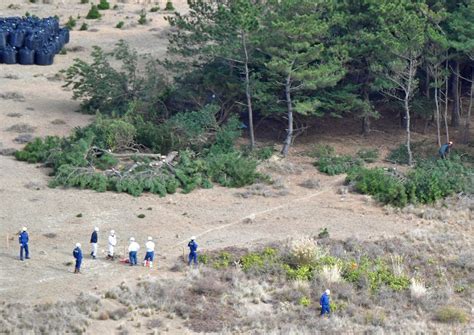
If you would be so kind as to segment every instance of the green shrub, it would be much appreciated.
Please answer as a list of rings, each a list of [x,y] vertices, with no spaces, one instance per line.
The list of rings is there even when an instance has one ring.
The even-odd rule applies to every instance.
[[[52,150],[59,150],[61,143],[61,138],[54,136],[48,136],[43,140],[40,138],[36,138],[31,142],[27,144],[23,150],[16,151],[15,154],[16,159],[30,163],[41,163],[45,162],[50,155]]]
[[[212,266],[216,269],[222,269],[227,268],[232,264],[233,260],[232,255],[229,253],[224,251],[219,254],[217,258],[213,263]]]
[[[311,299],[305,296],[304,296],[299,299],[299,305],[300,305],[304,307],[309,307],[311,304]]]
[[[89,11],[86,16],[86,19],[98,19],[102,16],[101,15],[99,11],[97,6],[95,5],[91,5],[91,7]]]
[[[32,15],[28,12],[29,11],[25,12],[24,16],[26,17],[30,17]]]
[[[257,161],[250,158],[243,157],[241,153],[234,151],[233,152],[212,154],[206,157],[206,161],[209,167],[208,172],[208,176],[214,181],[225,187],[240,187],[254,183],[261,175],[256,171]]]
[[[472,180],[473,170],[465,167],[458,159],[440,160],[433,160],[421,161],[408,173],[406,187],[410,202],[415,203],[432,203],[441,198],[470,189],[472,185]]]
[[[314,277],[314,272],[312,267],[308,265],[299,266],[295,268],[292,267],[284,263],[283,267],[285,271],[288,278],[288,279],[293,280],[300,280],[305,281],[310,280]]]
[[[119,29],[123,28],[124,24],[125,24],[124,21],[119,21],[115,27]]]
[[[100,2],[97,6],[98,9],[101,10],[108,10],[110,7],[110,5],[107,0],[100,0]]]
[[[356,167],[362,166],[363,162],[361,159],[352,157],[347,155],[341,156],[324,156],[319,159],[315,164],[318,168],[319,171],[325,173],[329,175],[335,175],[349,172],[352,169]]]
[[[93,159],[93,165],[97,168],[101,170],[105,170],[114,167],[118,164],[118,160],[113,156],[109,154],[104,154],[98,158]]]
[[[384,169],[377,168],[373,169],[360,168],[351,170],[346,178],[346,182],[354,182],[355,190],[363,194],[367,194],[372,195],[379,201],[386,204],[390,204],[401,207],[405,206],[408,202],[408,198],[405,186],[397,179],[385,173]]]
[[[141,214],[137,215],[137,217],[141,219],[145,218],[145,214]]]
[[[308,156],[319,159],[319,158],[324,157],[332,156],[335,154],[335,150],[332,146],[323,144],[317,144],[313,149],[308,152]]]
[[[117,10],[119,8],[118,4],[115,4],[112,9],[115,10]]]
[[[174,11],[175,9],[173,4],[171,0],[170,2],[169,0],[166,2],[165,11]]]
[[[435,320],[436,320],[443,323],[466,323],[469,319],[469,317],[465,311],[456,307],[450,306],[445,306],[438,309],[435,314]]]
[[[379,156],[379,153],[377,149],[362,149],[358,151],[356,155],[365,162],[368,163],[373,163],[378,160]]]
[[[257,160],[261,160],[261,161],[269,159],[273,154],[275,151],[274,147],[272,146],[268,146],[256,150],[255,152],[254,150],[254,156]]]
[[[148,21],[146,16],[146,12],[144,11],[142,11],[139,16],[138,23],[138,24],[143,25],[147,24]]]
[[[201,253],[199,254],[198,255],[198,262],[201,264],[208,264],[209,262],[209,256],[207,254],[203,254]]]
[[[88,29],[88,24],[85,22],[84,22],[79,29],[81,31],[87,31]]]
[[[155,6],[151,8],[150,11],[151,12],[157,12],[161,9],[160,8],[159,6]]]
[[[77,22],[72,16],[70,16],[66,24],[65,23],[65,27],[69,29],[70,30],[74,30],[72,29],[76,26]]]
[[[67,53],[67,52],[66,48],[62,48],[59,53],[61,55],[66,55]]]
[[[247,272],[252,269],[255,268],[259,268],[263,267],[264,263],[264,258],[258,253],[249,253],[240,258],[240,262],[243,271]]]
[[[88,4],[89,2],[89,0],[81,0],[80,3],[83,4]]]

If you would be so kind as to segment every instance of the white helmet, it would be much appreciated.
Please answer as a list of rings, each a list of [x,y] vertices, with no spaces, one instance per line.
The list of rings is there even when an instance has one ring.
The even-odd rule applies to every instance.
[[[191,238],[192,241],[196,240],[196,238],[197,237],[193,236]]]
[[[76,243],[76,247],[80,248],[81,246],[81,244],[80,243]]]
[[[152,241],[154,239],[150,236],[148,236],[148,241]]]
[[[110,232],[111,235],[114,235],[115,233],[114,229],[113,231],[112,229]]]
[[[28,228],[24,227],[23,226],[22,231],[27,231],[27,229]]]
[[[131,242],[135,241],[135,239],[136,238],[132,237],[130,239]]]
[[[330,290],[328,289],[326,289],[325,292],[327,295],[330,295]]]
[[[95,227],[94,230],[94,231],[99,232],[99,227]]]

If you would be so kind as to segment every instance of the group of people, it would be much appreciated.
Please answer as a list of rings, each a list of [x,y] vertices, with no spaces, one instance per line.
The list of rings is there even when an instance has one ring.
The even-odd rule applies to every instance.
[[[28,249],[29,237],[26,227],[23,227],[19,235],[20,251],[20,260],[29,259],[29,247]],[[152,268],[154,257],[155,244],[152,237],[150,235],[145,244],[146,252],[143,263],[143,265]],[[198,245],[196,242],[196,237],[192,236],[188,244],[189,251],[188,260],[188,265],[193,264],[198,265]],[[130,266],[134,266],[138,263],[137,258],[137,254],[140,249],[140,245],[136,242],[134,237],[131,237],[128,249],[129,253],[129,262]],[[328,288],[322,295],[320,299],[321,312],[320,316],[330,315],[330,291]],[[75,268],[74,273],[79,275],[82,263],[83,255],[80,243],[76,243],[73,253],[73,257],[75,258]],[[107,259],[114,259],[115,253],[115,248],[117,244],[117,238],[114,230],[111,230],[108,239],[108,250]],[[99,239],[99,228],[95,227],[90,239],[92,250],[90,254],[93,259],[97,258],[98,245]]]
[[[145,244],[146,253],[143,261],[143,265],[152,269],[155,256],[155,244],[152,237],[149,235]],[[20,260],[30,259],[28,246],[29,242],[29,236],[27,232],[27,228],[23,227],[19,234],[20,254]],[[128,254],[128,262],[130,266],[134,266],[138,265],[138,251],[140,250],[140,246],[133,236],[129,239]],[[198,263],[198,253],[197,255],[198,245],[194,235],[188,243],[189,252],[188,263],[190,266],[193,262],[196,266]],[[76,243],[75,247],[73,251],[73,256],[75,260],[75,266],[74,273],[77,274],[81,273],[81,268],[83,257],[81,243]],[[107,259],[114,260],[115,256],[115,249],[117,245],[117,237],[114,230],[111,230],[108,239],[108,246]],[[92,250],[90,254],[93,259],[97,258],[99,238],[99,228],[95,227],[91,235],[90,241]]]

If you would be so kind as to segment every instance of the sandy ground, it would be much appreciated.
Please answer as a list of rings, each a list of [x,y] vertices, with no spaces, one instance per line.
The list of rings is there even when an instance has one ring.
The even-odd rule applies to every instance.
[[[304,171],[298,175],[281,176],[289,191],[288,196],[267,198],[257,196],[246,199],[234,195],[239,190],[216,187],[210,190],[198,190],[186,195],[178,194],[164,198],[148,195],[137,198],[122,194],[48,188],[47,169],[16,161],[13,157],[0,156],[0,300],[11,301],[46,302],[73,298],[81,292],[101,292],[123,281],[135,281],[138,276],[166,277],[171,275],[168,269],[182,253],[190,236],[195,234],[202,249],[211,249],[229,246],[250,246],[269,241],[282,240],[292,236],[315,235],[325,226],[334,238],[356,237],[366,239],[394,236],[428,223],[408,216],[388,215],[364,196],[350,194],[342,198],[336,191],[342,183],[342,177],[329,177],[319,174],[306,158],[292,157]],[[72,32],[69,47],[84,46],[84,51],[58,55],[53,66],[48,67],[0,65],[0,93],[15,92],[25,97],[22,101],[0,99],[0,148],[19,148],[23,146],[13,141],[18,134],[7,130],[12,125],[23,123],[35,127],[33,135],[68,134],[72,128],[89,123],[91,116],[75,113],[79,103],[71,100],[72,93],[61,88],[62,82],[50,79],[60,70],[70,65],[75,57],[87,57],[93,45],[99,44],[108,50],[120,39],[126,40],[141,53],[150,53],[158,57],[164,56],[165,44],[159,37],[166,26],[162,13],[148,13],[153,20],[149,25],[132,27],[122,30],[113,27],[121,19],[129,24],[137,20],[141,5],[119,4],[119,11],[106,11],[103,20],[89,22],[89,29],[98,31]],[[107,232],[114,228],[119,238],[119,251],[123,254],[129,237],[134,236],[143,247],[148,235],[156,237],[159,269],[131,268],[119,263],[104,260]],[[78,5],[78,0],[56,5],[29,4],[25,1],[9,0],[0,3],[0,14],[7,16],[21,15],[26,11],[39,16],[59,14],[64,22],[71,15],[84,17],[90,5]],[[27,225],[30,236],[31,260],[23,262],[18,261],[17,231]],[[86,256],[83,266],[83,275],[72,275],[72,267],[64,264],[72,260],[72,250],[76,242],[81,242]],[[94,261],[88,258],[90,233],[95,225],[100,228],[100,258]],[[308,178],[321,180],[322,189],[310,190],[297,185]],[[6,9],[9,3],[20,4],[20,9]],[[184,8],[185,1],[174,1],[177,8]],[[145,214],[146,218],[138,219],[137,214]],[[45,235],[55,233],[54,239]]]

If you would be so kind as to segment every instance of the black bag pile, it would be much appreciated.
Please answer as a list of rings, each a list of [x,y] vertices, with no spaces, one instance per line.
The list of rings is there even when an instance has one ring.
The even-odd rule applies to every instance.
[[[49,65],[53,64],[54,56],[62,49],[65,44],[69,42],[69,30],[66,28],[60,28],[58,19],[52,17],[41,19],[37,17],[9,17],[5,18],[0,18],[0,63],[11,64],[34,65]]]

